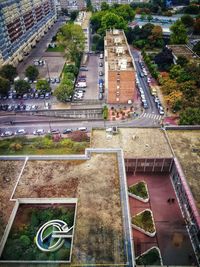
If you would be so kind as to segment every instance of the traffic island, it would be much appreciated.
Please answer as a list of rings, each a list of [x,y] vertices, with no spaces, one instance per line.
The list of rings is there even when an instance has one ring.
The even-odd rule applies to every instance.
[[[136,199],[145,203],[147,203],[149,200],[149,195],[147,185],[144,181],[140,181],[142,182],[139,182],[128,187],[128,192],[129,196],[130,196]]]
[[[158,266],[163,265],[162,259],[160,251],[161,250],[157,247],[155,246],[151,248],[143,253],[138,257],[136,257],[136,265],[145,265],[143,266],[151,265]]]
[[[149,209],[147,209],[139,213],[132,217],[131,221],[132,225],[133,228],[151,237],[154,237],[156,233],[156,230],[153,215],[152,211]]]

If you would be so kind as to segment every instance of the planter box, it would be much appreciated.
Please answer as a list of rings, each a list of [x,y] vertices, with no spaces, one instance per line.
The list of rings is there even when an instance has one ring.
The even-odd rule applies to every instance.
[[[146,189],[147,194],[147,198],[142,198],[142,197],[132,193],[128,191],[128,194],[129,196],[134,198],[145,203],[149,202],[149,194],[148,190],[147,185],[144,181],[140,181],[142,182],[139,182],[130,186],[129,187],[129,188],[133,186],[135,186],[140,183],[143,183]]]
[[[133,228],[147,235],[147,236],[154,237],[156,233],[156,231],[154,220],[152,211],[149,209],[145,209],[145,210],[139,213],[134,216],[133,217],[137,216],[145,212],[145,211],[149,211],[150,212],[152,221],[153,227],[155,230],[155,231],[151,232],[145,230],[137,225],[136,225],[132,223],[131,223]]]
[[[147,255],[151,250],[156,249],[159,255],[160,265],[163,266],[163,263],[160,250],[157,246],[154,246],[152,247],[140,255],[141,256],[136,257],[136,261],[137,263],[137,259],[138,259],[143,256]],[[148,265],[151,264],[150,262]]]

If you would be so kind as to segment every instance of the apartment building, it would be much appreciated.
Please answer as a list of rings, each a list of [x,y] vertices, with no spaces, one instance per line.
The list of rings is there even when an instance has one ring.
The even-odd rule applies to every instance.
[[[133,1],[129,0],[110,0],[106,1],[106,3],[110,4],[108,5],[113,5],[114,3],[121,4],[129,4]],[[92,6],[98,10],[100,10],[102,2],[105,2],[104,0],[91,0]]]
[[[68,11],[69,12],[74,11],[78,11],[84,9],[86,6],[86,2],[83,0],[60,0],[61,9],[67,9]]]
[[[105,51],[104,55],[105,67],[105,90],[107,93],[107,103],[112,104],[125,104],[133,102],[136,94],[135,81],[135,71],[134,62],[123,30],[112,30],[106,31],[106,35],[104,41],[104,47]]]
[[[90,13],[92,12],[88,12],[82,11],[83,12],[79,12],[79,14],[75,22],[75,24],[80,25],[83,30],[85,37],[85,53],[88,53],[90,50],[90,19],[92,14]]]
[[[36,44],[41,38],[48,30],[53,24],[56,20],[56,10],[54,0],[0,0],[0,66],[7,64],[12,64],[16,66],[18,62],[22,60],[25,54],[27,54]]]

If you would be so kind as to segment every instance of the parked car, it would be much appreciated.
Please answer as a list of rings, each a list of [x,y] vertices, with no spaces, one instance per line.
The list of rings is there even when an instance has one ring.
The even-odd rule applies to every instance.
[[[44,93],[43,95],[42,93],[39,98],[42,99],[46,98],[45,97]]]
[[[8,137],[13,135],[13,132],[11,131],[6,131],[3,133],[1,133],[1,137]]]
[[[20,129],[16,131],[15,134],[16,135],[24,135],[28,133],[23,129]]]
[[[58,129],[50,129],[52,130],[48,131],[48,133],[55,134],[60,134],[60,130]]]
[[[98,96],[98,99],[101,100],[103,99],[103,93],[100,92]]]
[[[69,129],[64,129],[63,132],[63,134],[68,134],[73,132],[73,130],[68,128]]]
[[[88,71],[88,68],[86,67],[81,66],[80,69],[80,71]]]
[[[44,135],[45,133],[44,129],[36,129],[38,130],[34,130],[33,133],[35,135]]]
[[[45,99],[49,99],[50,97],[50,93],[45,93]]]
[[[103,67],[103,63],[101,62],[99,62],[99,67]]]
[[[144,75],[141,71],[140,73],[140,77],[143,78],[144,78]]]
[[[35,99],[38,99],[39,98],[39,94],[37,93],[35,93]]]
[[[103,76],[105,74],[101,71],[99,71],[99,76]]]
[[[78,130],[81,131],[85,131],[86,133],[87,129],[86,127],[79,127]]]
[[[55,80],[56,83],[60,83],[60,78],[56,77]]]

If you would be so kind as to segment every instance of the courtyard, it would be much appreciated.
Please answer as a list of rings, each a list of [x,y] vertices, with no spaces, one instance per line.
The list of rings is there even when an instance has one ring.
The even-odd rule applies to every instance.
[[[156,246],[160,248],[162,259],[164,265],[191,265],[196,264],[196,261],[191,243],[187,232],[185,223],[183,219],[169,175],[160,173],[156,174],[149,173],[147,174],[138,173],[135,175],[127,174],[127,182],[129,186],[138,182],[143,181],[147,184],[149,195],[149,202],[144,203],[130,196],[129,195],[129,200],[131,216],[133,216],[146,209],[152,210],[156,229],[156,235],[153,237],[148,236],[140,231],[133,229],[133,238],[136,257],[147,250],[154,246]],[[174,199],[173,203],[168,201],[169,198]]]

